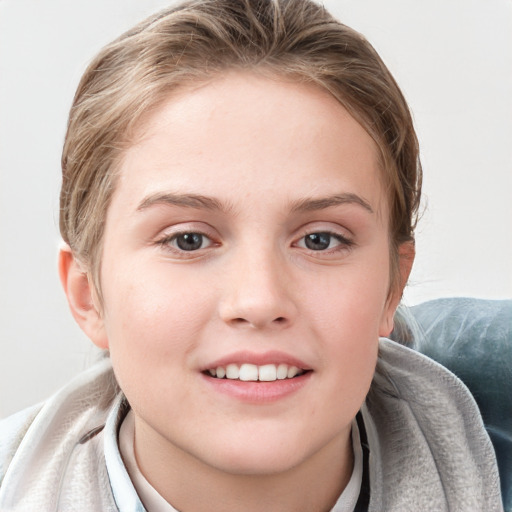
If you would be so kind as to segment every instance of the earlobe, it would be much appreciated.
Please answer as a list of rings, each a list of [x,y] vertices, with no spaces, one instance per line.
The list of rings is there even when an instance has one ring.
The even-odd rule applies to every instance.
[[[60,279],[72,314],[74,318],[84,332],[99,348],[108,349],[108,341],[105,330],[103,319],[98,306],[95,303],[92,285],[87,274],[75,257],[69,247],[66,245],[60,249],[59,254],[58,266]]]
[[[403,291],[408,280],[415,258],[415,245],[413,241],[403,243],[398,247],[399,279],[394,289],[390,292],[385,310],[382,317],[379,333],[379,336],[387,337],[392,332],[394,325],[393,321],[395,312],[401,300]]]

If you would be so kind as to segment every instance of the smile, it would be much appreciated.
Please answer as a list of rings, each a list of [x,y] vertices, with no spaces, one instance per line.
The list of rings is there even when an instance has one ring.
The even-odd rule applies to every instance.
[[[292,379],[305,373],[305,370],[293,365],[288,365],[283,363],[279,364],[267,364],[259,366],[254,364],[246,363],[240,365],[236,364],[230,364],[206,370],[210,376],[219,379],[224,379],[244,381],[253,381],[270,382],[278,380]]]

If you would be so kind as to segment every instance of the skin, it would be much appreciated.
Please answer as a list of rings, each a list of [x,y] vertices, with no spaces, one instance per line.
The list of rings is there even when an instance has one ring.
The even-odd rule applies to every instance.
[[[107,215],[101,271],[103,310],[98,307],[86,273],[66,248],[61,252],[60,275],[75,318],[94,343],[110,350],[115,374],[135,413],[135,450],[139,467],[150,483],[177,509],[186,511],[245,510],[329,510],[352,474],[351,424],[369,389],[377,359],[378,337],[389,335],[402,288],[390,292],[388,204],[381,185],[376,146],[370,136],[329,93],[312,86],[233,72],[199,88],[175,94],[143,120],[135,143],[124,153],[118,185]],[[274,350],[301,359],[310,371],[305,385],[278,400],[246,401],[221,393],[202,372],[212,362],[241,350],[258,355]],[[178,233],[203,233],[201,248],[190,251],[180,250]],[[400,247],[401,286],[406,282],[414,254],[412,244]],[[328,247],[317,251],[306,247],[306,234],[332,232]],[[208,197],[195,203],[190,196]]]

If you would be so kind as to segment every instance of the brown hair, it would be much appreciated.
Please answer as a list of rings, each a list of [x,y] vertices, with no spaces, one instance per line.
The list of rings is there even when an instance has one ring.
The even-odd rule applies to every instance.
[[[309,0],[188,0],[148,18],[105,47],[91,63],[81,79],[71,110],[62,158],[62,184],[60,204],[60,228],[62,236],[78,259],[86,266],[101,299],[99,270],[105,217],[116,182],[116,167],[140,117],[154,108],[176,88],[204,82],[227,70],[250,70],[315,84],[329,91],[369,133],[379,149],[383,176],[390,207],[391,288],[398,284],[397,249],[400,242],[413,241],[420,196],[422,175],[417,140],[408,106],[394,79],[376,52],[363,36],[334,19],[323,7]]]

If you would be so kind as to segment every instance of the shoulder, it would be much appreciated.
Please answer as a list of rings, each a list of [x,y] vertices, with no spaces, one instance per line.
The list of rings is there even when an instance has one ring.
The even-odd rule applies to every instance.
[[[381,339],[379,346],[379,357],[376,369],[373,389],[375,393],[384,395],[391,400],[407,402],[407,407],[416,413],[431,411],[450,413],[457,413],[479,428],[483,425],[475,400],[464,383],[443,365],[415,350],[406,347],[387,339]]]
[[[0,421],[0,485],[11,461],[26,433],[36,416],[44,404],[38,404],[12,415]]]
[[[50,507],[56,492],[62,500],[70,486],[89,487],[106,491],[99,496],[92,496],[91,499],[103,499],[107,503],[111,503],[105,469],[102,464],[101,433],[114,403],[120,395],[108,357],[82,373],[43,403],[7,418],[0,423],[0,510],[45,510]],[[83,510],[108,510],[103,505],[99,508],[95,505]]]
[[[438,363],[423,355],[384,338],[380,343],[379,358],[373,383],[363,412],[369,425],[370,452],[374,455],[372,499],[378,496],[379,506],[386,510],[448,510],[452,507],[467,510],[501,510],[501,502],[498,472],[494,452],[475,401],[462,381]]]

